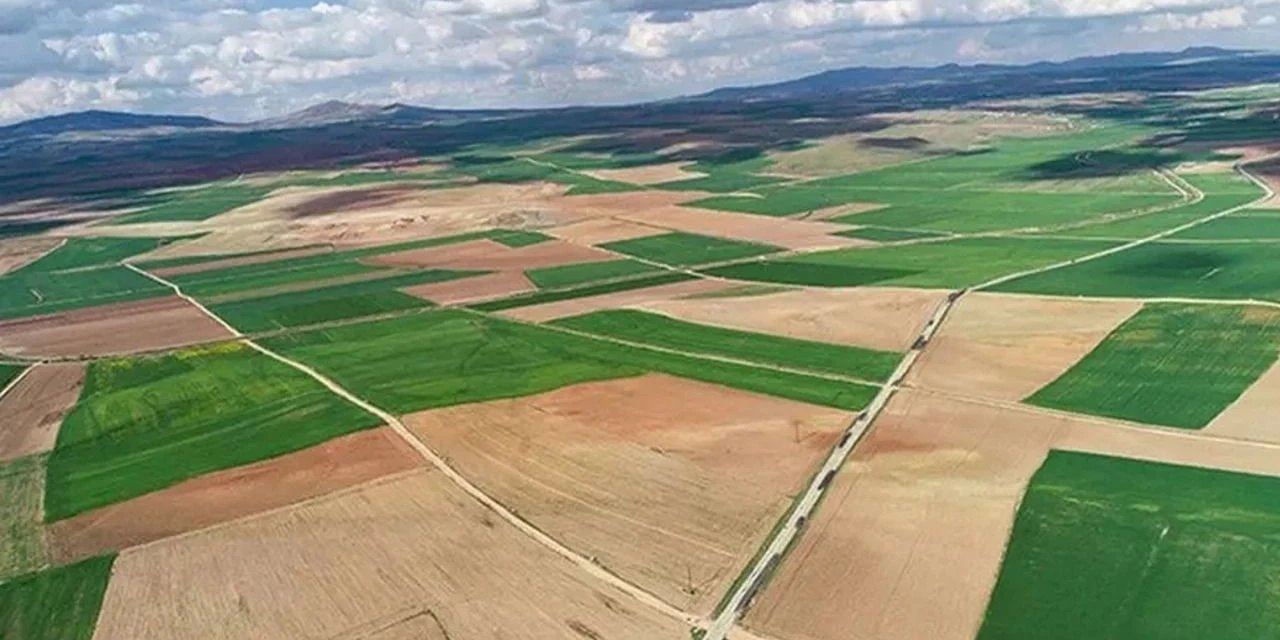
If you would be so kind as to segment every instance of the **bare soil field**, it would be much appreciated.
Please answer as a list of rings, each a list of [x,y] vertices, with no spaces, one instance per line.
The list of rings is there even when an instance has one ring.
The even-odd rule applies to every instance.
[[[1090,352],[1113,330],[1140,309],[1141,303],[1133,301],[1075,300],[978,292],[968,295],[955,308],[908,378],[908,384],[978,397],[1020,401],[1055,379]]]
[[[47,315],[0,322],[0,350],[17,355],[48,357],[121,354],[169,348],[233,338],[226,329],[180,297],[170,297],[113,304]]]
[[[836,232],[849,230],[849,226],[819,221],[805,221],[754,215],[707,211],[677,206],[637,209],[633,213],[617,216],[621,219],[671,230],[774,245],[790,249],[810,249],[870,246],[874,244],[868,241],[829,235]]]
[[[533,290],[537,287],[520,271],[509,271],[442,282],[419,285],[402,289],[403,292],[438,304],[455,304],[475,302],[506,297],[519,293]]]
[[[147,270],[160,277],[166,277],[268,262],[328,253],[334,250],[329,246],[317,246],[283,250],[274,252],[227,258],[199,263]]]
[[[117,558],[94,637],[98,640],[313,638],[412,637],[412,626],[424,610],[437,620],[441,635],[452,640],[562,640],[569,638],[624,640],[686,640],[689,632],[682,622],[666,618],[592,578],[497,518],[437,473],[424,468],[303,505],[126,551]]]
[[[33,262],[58,246],[61,242],[60,238],[44,237],[32,237],[28,238],[17,238],[0,241],[0,275],[16,270]]]
[[[405,185],[393,185],[368,188],[347,188],[331,191],[311,197],[291,205],[286,212],[292,217],[303,218],[320,215],[352,213],[356,214],[373,209],[379,209],[398,206],[405,200],[412,198],[421,188]]]
[[[787,401],[653,373],[635,378],[576,385],[536,396],[427,411],[404,418],[411,430],[491,495],[552,536],[615,573],[687,611],[707,614],[749,558],[853,416],[844,412]]]
[[[470,270],[517,271],[579,263],[617,259],[617,255],[600,249],[573,244],[559,240],[550,240],[522,247],[512,248],[489,239],[483,239],[442,246],[385,254],[365,259],[366,264],[390,267],[435,268]]]
[[[128,548],[300,502],[420,466],[422,458],[388,427],[344,436],[314,447],[266,461],[204,475],[156,492],[54,523],[50,528],[51,547],[58,563],[68,562],[110,551]]]
[[[1256,473],[1280,474],[1280,457],[1276,448],[1200,438],[1181,433],[1114,426],[1100,420],[1053,415],[1030,408],[997,406],[951,399],[925,392],[906,391],[896,397],[836,481],[823,506],[775,578],[748,614],[747,624],[771,636],[793,640],[920,640],[970,640],[975,636],[997,576],[1008,534],[1026,485],[1052,447]]]
[[[810,340],[894,351],[904,351],[910,347],[933,311],[947,297],[944,291],[896,288],[830,289],[817,288],[739,297],[661,300],[637,304],[633,306],[689,321]]]
[[[664,229],[611,218],[594,218],[544,230],[549,234],[573,243],[589,245],[599,245],[619,241],[662,234]]]
[[[731,283],[706,279],[698,279],[653,287],[605,294],[591,297],[566,300],[500,311],[499,315],[515,319],[534,322],[543,322],[604,309],[621,308],[717,291],[736,286]]]
[[[55,443],[62,420],[78,400],[87,365],[77,363],[62,364],[39,364],[25,374],[0,400],[0,462],[51,450]]]
[[[685,162],[670,163],[615,169],[603,169],[584,171],[587,175],[600,179],[624,182],[635,184],[649,185],[704,177],[706,174],[695,171],[686,171],[683,167],[689,164]]]
[[[1220,414],[1203,430],[1204,433],[1217,436],[1269,442],[1280,442],[1280,421],[1277,421],[1277,406],[1280,406],[1280,363],[1277,363],[1255,382],[1239,399]]]

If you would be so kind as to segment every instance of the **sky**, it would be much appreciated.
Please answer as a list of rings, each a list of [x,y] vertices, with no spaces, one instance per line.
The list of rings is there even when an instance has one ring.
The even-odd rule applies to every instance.
[[[1280,43],[1280,0],[322,0],[146,0],[145,4],[112,0],[0,0],[0,123],[89,108],[205,115],[233,122],[279,115],[329,99],[460,108],[626,103],[698,93],[719,87],[774,82],[838,67],[1053,60],[1123,51],[1171,50],[1200,45],[1273,49]]]

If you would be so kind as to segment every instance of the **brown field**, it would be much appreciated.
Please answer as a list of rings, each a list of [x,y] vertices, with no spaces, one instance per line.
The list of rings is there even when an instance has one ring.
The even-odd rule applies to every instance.
[[[1055,379],[1090,352],[1113,330],[1140,309],[1141,304],[1133,301],[1090,301],[1003,294],[972,293],[959,303],[908,378],[908,383],[916,386],[980,397],[1020,401]]]
[[[403,292],[438,304],[459,304],[501,298],[536,289],[535,285],[520,271],[508,271],[441,282],[418,285],[402,289]]]
[[[943,291],[896,288],[863,288],[859,289],[829,289],[795,290],[736,298],[731,297],[664,300],[642,303],[634,306],[689,321],[803,339],[893,351],[904,351],[910,347],[930,315],[946,296]]]
[[[1276,420],[1277,408],[1280,404],[1280,363],[1276,363],[1262,376],[1236,401],[1214,419],[1202,432],[1217,436],[1269,442],[1280,442],[1280,426]]]
[[[573,243],[589,245],[598,245],[612,242],[656,235],[666,232],[663,229],[612,218],[594,218],[548,229],[546,233]]]
[[[605,294],[591,297],[565,300],[500,311],[499,315],[515,319],[534,322],[543,322],[604,309],[620,308],[722,290],[734,286],[727,282],[705,279],[698,279],[653,287]]]
[[[712,608],[852,417],[842,412],[653,373],[635,378],[576,385],[536,396],[427,411],[404,418],[411,430],[492,496],[547,533],[611,571],[687,611],[703,614]]]
[[[60,245],[61,239],[49,237],[33,237],[31,238],[16,238],[0,241],[0,275],[16,270],[33,262]]]
[[[163,349],[233,338],[229,332],[194,306],[175,296],[113,304],[35,317],[0,322],[0,351],[27,356],[50,357],[100,356]]]
[[[618,169],[604,169],[584,171],[587,175],[600,179],[647,185],[691,179],[702,177],[707,174],[695,171],[687,171],[682,168],[690,163],[675,162],[663,164],[649,165]]]
[[[194,264],[182,265],[166,268],[148,269],[149,272],[161,277],[166,277],[228,268],[308,256],[331,252],[333,248],[326,246],[316,246],[276,251],[245,256],[233,257]]]
[[[374,209],[381,209],[400,205],[404,201],[412,198],[421,188],[408,185],[381,185],[376,187],[358,188],[349,187],[325,192],[293,204],[286,209],[288,216],[302,218],[331,214],[358,213]]]
[[[439,635],[452,640],[566,640],[686,640],[689,634],[685,623],[666,618],[592,578],[497,518],[434,471],[424,469],[393,477],[297,507],[125,551],[117,559],[94,637],[98,640],[289,638],[413,638],[424,614],[438,620]]]
[[[43,526],[42,505],[44,486],[46,455],[36,455],[0,463],[0,519],[0,531],[4,532],[0,549],[0,583],[10,578],[40,569],[48,563],[50,555]]]
[[[867,246],[874,244],[868,241],[829,235],[850,228],[846,225],[817,221],[805,221],[763,216],[709,211],[677,206],[637,209],[633,213],[616,216],[620,219],[671,230],[774,245],[790,249],[810,249]]]
[[[749,612],[747,624],[772,636],[794,640],[920,640],[970,640],[975,636],[996,578],[1011,525],[1026,484],[1052,447],[1257,473],[1280,474],[1280,457],[1276,448],[1200,438],[1182,433],[1113,426],[1099,420],[1047,413],[1016,406],[1005,407],[955,400],[919,391],[906,391],[896,397],[835,482],[823,506],[772,582]]]
[[[388,427],[344,436],[305,450],[257,463],[204,475],[156,492],[57,522],[50,527],[51,546],[57,562],[64,563],[110,551],[128,548],[303,501],[417,467],[423,459]]]
[[[385,254],[366,259],[362,261],[372,265],[392,267],[435,268],[470,270],[517,271],[579,263],[616,259],[616,255],[602,250],[573,244],[559,240],[551,240],[519,248],[511,248],[489,239],[483,239],[442,246]]]
[[[38,364],[30,371],[0,399],[0,462],[52,450],[62,421],[78,399],[87,364],[69,364]]]

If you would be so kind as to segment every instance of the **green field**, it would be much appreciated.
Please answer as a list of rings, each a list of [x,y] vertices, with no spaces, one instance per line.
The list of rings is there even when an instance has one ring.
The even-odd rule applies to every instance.
[[[569,289],[550,290],[524,294],[498,300],[470,305],[473,309],[489,312],[505,310],[553,302],[594,296],[671,284],[697,279],[695,276],[684,273],[666,272],[632,279],[587,285]]]
[[[0,463],[0,496],[5,497],[0,504],[0,530],[3,543],[0,547],[0,581],[40,569],[50,561],[50,555],[40,517],[46,461],[46,455],[33,455]]]
[[[999,291],[1056,295],[1074,295],[1112,297],[1234,299],[1280,300],[1280,243],[1231,244],[1154,242],[1098,259],[1004,283],[993,289]]]
[[[1280,352],[1280,313],[1265,308],[1207,305],[1150,304],[1114,331],[1093,351],[1064,374],[1028,398],[1026,402],[1045,407],[1173,427],[1196,429],[1206,426],[1275,363]]]
[[[393,269],[369,265],[353,260],[314,264],[314,265],[275,272],[263,271],[254,277],[209,279],[201,278],[204,272],[172,276],[169,280],[180,286],[186,294],[202,299],[272,289],[279,287],[306,286],[336,279],[374,274],[389,275],[396,273]]]
[[[28,272],[24,270],[0,277],[0,319],[33,316],[99,305],[164,296],[172,293],[169,288],[124,267],[113,266],[94,269],[63,272]]]
[[[233,184],[219,184],[201,188],[169,192],[153,197],[158,202],[138,211],[111,220],[112,225],[163,222],[202,221],[260,200],[270,192],[272,188]]]
[[[946,234],[940,232],[873,227],[863,227],[833,234],[839,236],[885,243],[930,238],[942,237]]]
[[[301,372],[235,342],[214,347],[190,349],[164,356],[97,360],[90,365],[78,404],[65,418],[49,461],[44,516],[50,522],[151,492],[202,474],[262,460],[305,448],[353,431],[377,426],[379,420],[337,397]]]
[[[210,305],[212,311],[239,330],[245,332],[259,332],[317,324],[432,306],[430,302],[397,290],[401,288],[468,277],[474,273],[440,270],[425,270],[373,280],[369,280]]]
[[[518,230],[498,230],[491,233],[489,237],[496,242],[508,247],[515,248],[529,246],[552,240],[550,236],[537,232]]]
[[[768,365],[880,381],[887,379],[897,367],[901,354],[736,330],[682,321],[662,315],[640,311],[619,309],[599,311],[555,321],[551,324],[575,330],[679,351],[720,356]]]
[[[87,640],[92,638],[109,579],[115,555],[108,555],[84,560],[74,564],[45,570],[38,573],[30,574],[0,584],[0,638],[7,640]]]
[[[1209,222],[1175,234],[1169,239],[1180,240],[1280,240],[1280,216],[1251,210],[1244,210]]]
[[[1056,235],[1136,239],[1150,236],[1214,214],[1243,206],[1259,198],[1263,193],[1254,183],[1236,174],[1195,174],[1182,176],[1183,180],[1202,191],[1205,195],[1200,201],[1184,204],[1144,215],[1057,231]]]
[[[1141,639],[1182,640],[1254,640],[1273,637],[1280,626],[1280,600],[1275,597],[1275,577],[1280,570],[1280,550],[1274,533],[1280,529],[1280,479],[1246,474],[1054,450],[1035,475],[1019,508],[1011,539],[977,640],[1118,640]]]
[[[768,260],[708,269],[706,273],[715,276],[751,281],[834,287],[848,287],[865,285],[952,288],[972,286],[1002,275],[1053,264],[1102,250],[1115,244],[1109,242],[1088,240],[1005,238],[968,238],[910,245],[837,250],[772,261]]]
[[[568,287],[598,281],[619,278],[653,272],[661,269],[660,267],[628,259],[621,259],[533,269],[525,272],[526,277],[541,289]]]
[[[198,255],[133,261],[135,265],[148,270],[200,264],[228,259],[235,258],[292,252],[300,249],[321,247],[327,245],[307,245],[302,246],[268,249],[253,251],[223,254]]]
[[[17,272],[22,274],[41,273],[114,265],[127,258],[151,251],[172,241],[172,239],[156,238],[68,238],[64,244],[52,252],[33,262]]]
[[[747,258],[783,251],[779,247],[679,232],[664,234],[614,242],[601,245],[608,250],[667,265],[686,266]]]
[[[4,389],[23,371],[28,367],[26,365],[18,364],[0,363],[0,390]]]

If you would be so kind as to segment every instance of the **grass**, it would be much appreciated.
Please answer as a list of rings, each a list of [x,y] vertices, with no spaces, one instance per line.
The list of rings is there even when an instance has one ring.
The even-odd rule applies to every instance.
[[[203,272],[172,276],[169,280],[179,285],[186,294],[200,298],[208,298],[310,283],[320,283],[327,280],[378,273],[396,273],[392,269],[364,264],[354,260],[323,262],[308,266],[275,272],[261,271],[256,276],[240,278],[202,278]]]
[[[1179,428],[1198,429],[1207,425],[1275,363],[1280,351],[1280,313],[1265,308],[1207,305],[1150,304],[1118,328],[1093,351],[1064,374],[1026,400],[1030,403],[1046,407]]]
[[[1258,213],[1245,210],[1209,222],[1178,233],[1169,238],[1176,240],[1280,240],[1280,216],[1273,214]]]
[[[941,237],[947,234],[938,232],[874,227],[862,227],[855,229],[836,233],[837,236],[888,243],[909,240]]]
[[[551,240],[551,237],[541,233],[521,230],[498,230],[490,234],[490,239],[511,248],[517,248],[534,245]]]
[[[533,269],[524,273],[537,287],[545,289],[568,287],[598,281],[619,278],[653,272],[661,269],[660,267],[628,259],[620,259]]]
[[[172,241],[164,238],[69,238],[62,246],[28,265],[18,272],[23,274],[44,273],[113,265],[127,258],[151,251]]]
[[[1194,174],[1181,177],[1205,194],[1202,200],[1139,216],[1098,224],[1062,230],[1054,233],[1060,235],[1137,239],[1150,236],[1213,214],[1243,206],[1259,198],[1263,192],[1255,185],[1237,174]]]
[[[4,500],[0,505],[0,539],[4,540],[0,547],[0,581],[36,570],[46,565],[51,558],[40,518],[46,460],[46,455],[33,455],[5,462],[0,462],[0,496],[4,496]]]
[[[493,312],[566,300],[582,298],[678,283],[697,279],[697,277],[686,273],[664,272],[657,274],[626,280],[581,286],[573,288],[542,291],[471,305],[470,308],[480,311]]]
[[[324,245],[307,245],[293,247],[266,249],[262,250],[223,254],[200,255],[133,261],[135,265],[145,269],[158,269],[199,264],[234,258],[246,257],[291,252],[306,248],[320,247]]]
[[[661,315],[634,310],[605,310],[557,320],[551,324],[584,332],[686,352],[714,355],[767,365],[880,381],[887,379],[898,366],[901,354],[743,331],[687,322]]]
[[[1280,625],[1280,607],[1275,596],[1275,576],[1280,569],[1280,551],[1274,534],[1280,527],[1280,478],[1054,450],[1034,476],[1019,509],[1002,567],[977,640],[1050,640],[1159,638],[1163,640],[1254,640],[1273,636]]]
[[[64,272],[28,272],[24,270],[0,277],[0,319],[34,316],[100,305],[164,296],[171,293],[170,289],[142,275],[120,266]]]
[[[1056,295],[1153,298],[1158,297],[1280,300],[1280,243],[1234,244],[1153,242],[1098,259],[1011,281],[994,288],[999,291]]]
[[[26,575],[0,584],[0,638],[19,640],[88,640],[92,638],[109,579],[115,555],[108,555],[88,559],[73,564]]]
[[[109,223],[114,225],[165,222],[202,221],[258,201],[268,194],[273,189],[269,188],[227,183],[213,185],[197,189],[168,192],[159,196],[159,202],[140,210],[114,219]]]
[[[664,234],[614,242],[601,245],[608,250],[667,265],[686,266],[740,259],[782,251],[781,247],[679,232]]]
[[[468,272],[438,270],[427,270],[373,280],[369,280],[210,305],[213,312],[243,332],[262,332],[428,307],[432,306],[430,302],[397,290],[406,287],[467,277],[475,274]]]
[[[19,364],[0,363],[0,391],[3,390],[27,368],[27,366]]]
[[[185,350],[158,357],[138,357],[95,361],[90,365],[79,402],[64,420],[48,465],[45,505],[46,520],[51,522],[157,490],[206,473],[270,458],[318,444],[334,437],[377,425],[379,420],[337,397],[306,375],[236,342],[217,346]]]
[[[658,189],[680,191],[700,191],[714,193],[729,193],[748,190],[776,183],[785,179],[773,176],[764,176],[728,171],[717,171],[705,176],[660,183],[652,186]]]
[[[828,251],[774,261],[765,260],[709,269],[705,273],[716,276],[750,281],[832,287],[847,287],[868,285],[955,288],[972,286],[1002,275],[1045,266],[1098,251],[1114,245],[1103,241],[1060,239],[990,238],[968,238],[910,245]]]

